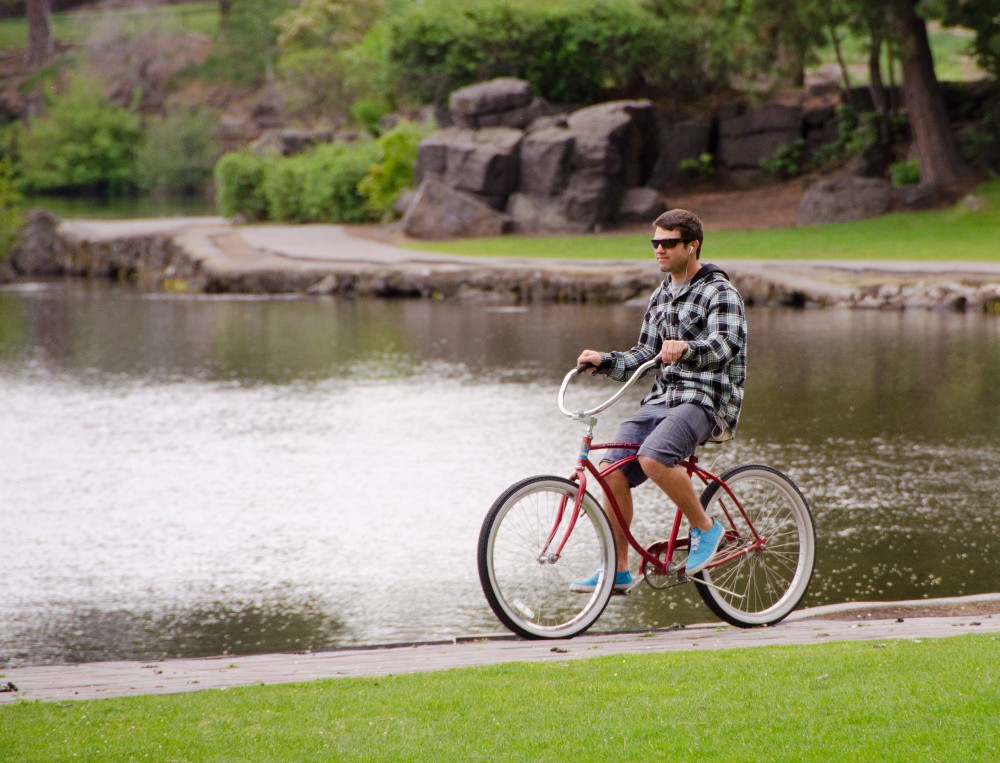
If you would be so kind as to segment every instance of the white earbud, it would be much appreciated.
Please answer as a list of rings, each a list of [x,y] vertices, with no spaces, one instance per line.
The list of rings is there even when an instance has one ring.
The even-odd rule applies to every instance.
[[[688,249],[688,253],[690,254],[694,253],[694,247],[692,246],[691,245]]]

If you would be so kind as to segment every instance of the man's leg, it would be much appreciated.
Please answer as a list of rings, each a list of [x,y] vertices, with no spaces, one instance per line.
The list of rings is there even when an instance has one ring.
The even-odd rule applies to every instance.
[[[622,470],[618,469],[607,476],[607,481],[626,526],[630,526],[633,516],[633,507],[631,490],[627,479]],[[628,570],[628,561],[629,545],[624,532],[618,522],[606,495],[603,500],[604,510],[610,521],[616,542],[617,554],[617,572]]]
[[[685,403],[668,410],[659,424],[643,443],[638,460],[645,474],[655,482],[679,508],[690,525],[690,543],[686,567],[689,574],[693,574],[705,568],[714,556],[724,535],[723,527],[707,515],[702,507],[687,470],[678,463],[693,453],[698,446],[707,440],[711,433],[710,421],[705,410],[694,404]]]
[[[690,525],[704,531],[709,530],[713,523],[702,506],[685,467],[677,466],[667,466],[646,456],[639,456],[639,462],[643,470],[667,495],[680,509]]]

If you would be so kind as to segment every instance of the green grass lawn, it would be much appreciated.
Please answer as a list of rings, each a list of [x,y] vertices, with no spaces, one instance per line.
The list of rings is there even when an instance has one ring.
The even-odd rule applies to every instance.
[[[159,30],[175,30],[196,31],[213,37],[218,27],[219,16],[217,3],[206,3],[191,2],[158,6],[154,8],[91,10],[71,11],[52,13],[55,39],[62,43],[84,43],[92,33],[103,24],[120,24],[125,30],[134,31],[146,28],[155,28]],[[0,50],[23,48],[27,43],[27,22],[24,16],[0,20]]]
[[[541,664],[513,664],[408,675],[342,679],[171,695],[60,703],[26,702],[0,707],[0,731],[4,758],[14,761],[95,760],[245,761],[250,760],[423,761],[635,761],[651,759],[721,761],[995,761],[1000,740],[1000,637],[984,634],[941,639],[878,641],[606,657]]]
[[[948,210],[896,213],[856,222],[803,227],[745,231],[706,231],[704,257],[705,261],[745,259],[804,260],[833,260],[1000,261],[1000,181],[993,181],[980,187],[975,194],[983,207],[976,212],[963,201]],[[503,256],[537,258],[552,258],[644,260],[652,259],[648,235],[608,235],[573,236],[511,236],[451,241],[409,243],[409,247],[422,250],[477,256]]]

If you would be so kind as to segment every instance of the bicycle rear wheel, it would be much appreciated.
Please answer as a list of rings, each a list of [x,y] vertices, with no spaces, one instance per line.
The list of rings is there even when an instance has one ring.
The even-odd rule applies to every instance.
[[[711,611],[726,622],[741,627],[772,625],[783,619],[797,606],[808,589],[815,561],[815,533],[812,519],[806,500],[793,482],[778,470],[763,465],[745,464],[726,471],[721,476],[741,503],[757,535],[765,541],[761,547],[751,549],[755,539],[747,522],[721,484],[714,482],[702,493],[701,501],[707,512],[726,527],[727,546],[721,554],[726,555],[742,546],[749,548],[747,553],[726,564],[706,569],[692,576],[698,592]]]
[[[588,493],[584,494],[576,523],[560,554],[555,556],[570,526],[578,485],[567,479],[551,476],[539,476],[525,479],[511,486],[493,504],[483,523],[478,544],[478,566],[481,585],[492,610],[506,627],[524,638],[570,638],[586,631],[602,614],[612,594],[615,565],[615,543],[610,524],[596,500]],[[571,581],[591,576],[596,569],[601,572],[596,589],[590,593],[570,592]]]

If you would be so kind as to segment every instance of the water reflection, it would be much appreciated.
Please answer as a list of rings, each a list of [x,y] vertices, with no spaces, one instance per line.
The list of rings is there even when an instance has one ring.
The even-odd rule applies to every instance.
[[[414,302],[153,297],[108,287],[62,283],[0,291],[0,521],[8,564],[0,568],[0,664],[309,649],[500,632],[477,586],[474,553],[480,521],[505,485],[530,473],[569,473],[581,430],[554,410],[555,387],[581,347],[621,347],[633,342],[641,308],[548,305],[522,309]],[[814,508],[819,542],[817,573],[807,603],[944,596],[1000,590],[1000,573],[991,565],[998,539],[1000,320],[974,314],[750,311],[750,373],[740,437],[730,445],[706,447],[702,458],[719,469],[748,460],[771,462],[795,478]],[[706,620],[709,614],[687,587],[660,593],[641,587],[636,595],[615,601],[599,624],[601,628],[643,628]],[[639,537],[651,539],[666,532],[662,496],[644,487],[637,497]],[[583,404],[608,393],[607,382],[587,380],[573,390]],[[616,418],[601,421],[597,437],[611,438]]]
[[[245,605],[223,601],[190,609],[154,608],[140,604],[128,609],[116,608],[110,601],[107,608],[78,606],[57,611],[52,619],[40,618],[13,635],[14,651],[6,657],[13,663],[43,663],[111,661],[133,656],[152,660],[179,657],[200,657],[317,650],[336,646],[343,626],[326,612],[321,602],[291,600]]]

